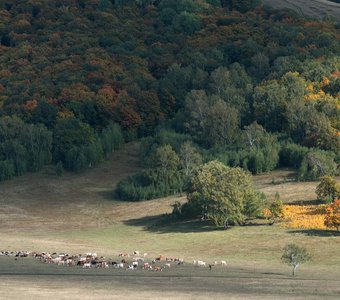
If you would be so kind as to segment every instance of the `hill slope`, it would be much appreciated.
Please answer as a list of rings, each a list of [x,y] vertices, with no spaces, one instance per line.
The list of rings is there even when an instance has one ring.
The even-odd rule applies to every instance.
[[[288,8],[293,10],[305,17],[321,18],[330,17],[339,22],[340,22],[340,4],[325,0],[288,0],[284,1],[278,0],[263,0],[263,3],[277,9]]]
[[[30,1],[0,3],[0,125],[2,133],[0,147],[0,181],[37,170],[50,162],[62,164],[68,170],[79,171],[95,164],[104,156],[109,132],[103,133],[112,122],[120,125],[127,139],[152,135],[157,127],[167,122],[171,130],[181,134],[189,134],[191,141],[209,150],[217,146],[227,151],[233,148],[246,127],[256,121],[268,132],[283,136],[297,144],[336,152],[340,146],[339,101],[339,31],[335,25],[326,21],[309,21],[287,12],[274,11],[265,7],[239,7],[231,11],[219,1],[150,1],[121,1]],[[204,120],[196,121],[194,108],[201,108],[195,101],[200,101],[205,114],[201,116]],[[314,4],[303,8],[314,10]],[[244,156],[239,164],[246,165]],[[215,117],[220,122],[212,122]]]

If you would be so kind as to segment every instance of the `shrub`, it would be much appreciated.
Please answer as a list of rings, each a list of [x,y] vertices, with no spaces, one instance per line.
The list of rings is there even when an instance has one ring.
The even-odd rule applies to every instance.
[[[118,183],[115,193],[118,198],[122,200],[135,201],[148,200],[162,197],[180,192],[183,184],[179,182],[171,184],[167,184],[164,182],[155,183],[150,180],[148,176],[145,172],[141,172],[122,181]]]
[[[285,167],[291,167],[296,169],[300,168],[302,161],[309,150],[308,148],[294,143],[286,143],[282,145],[281,144],[280,153],[279,151],[280,166]]]

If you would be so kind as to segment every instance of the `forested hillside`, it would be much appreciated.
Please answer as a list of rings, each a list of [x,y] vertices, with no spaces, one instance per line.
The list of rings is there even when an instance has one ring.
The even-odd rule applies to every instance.
[[[126,141],[144,137],[142,158],[145,165],[156,170],[140,176],[125,184],[128,190],[142,183],[143,188],[161,182],[171,189],[182,189],[184,178],[198,162],[217,158],[230,166],[240,166],[254,173],[269,171],[279,166],[289,166],[299,169],[301,178],[316,178],[324,174],[334,175],[338,172],[340,140],[340,26],[331,21],[306,20],[292,12],[273,10],[258,5],[260,1],[176,0],[7,0],[0,3],[0,180],[40,169],[44,164],[54,163],[58,174],[65,168],[74,172],[90,167]]]

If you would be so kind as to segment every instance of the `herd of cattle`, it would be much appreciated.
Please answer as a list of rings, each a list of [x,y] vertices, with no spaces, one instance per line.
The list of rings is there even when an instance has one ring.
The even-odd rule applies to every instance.
[[[117,255],[117,259],[107,259],[103,256],[99,256],[95,253],[88,253],[75,255],[71,255],[66,253],[59,253],[19,251],[0,251],[0,256],[8,256],[13,257],[16,259],[28,257],[33,257],[47,264],[55,264],[59,266],[67,266],[69,267],[76,266],[84,268],[111,268],[129,270],[135,270],[140,269],[156,271],[161,271],[164,269],[169,269],[175,265],[184,265],[184,258],[179,258],[165,257],[161,255],[151,260],[147,258],[148,254],[135,251],[131,254],[127,253],[120,253]],[[227,266],[226,261],[214,262],[208,265],[205,261],[199,260],[194,260],[193,265],[200,267],[209,267],[210,271],[215,265]]]

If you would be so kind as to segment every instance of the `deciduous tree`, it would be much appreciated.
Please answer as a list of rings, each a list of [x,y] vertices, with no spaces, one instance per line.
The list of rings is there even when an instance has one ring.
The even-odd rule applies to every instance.
[[[298,246],[295,244],[290,244],[285,247],[281,258],[282,262],[289,265],[293,267],[292,274],[294,276],[299,265],[308,261],[312,258],[305,248]]]
[[[252,216],[256,216],[258,208],[262,204],[263,196],[256,192],[252,183],[250,174],[239,168],[230,168],[217,161],[212,161],[199,167],[193,176],[189,185],[187,196],[189,201],[188,205],[195,211],[202,211],[204,215],[208,217],[216,226],[224,226],[230,223],[245,224],[246,218]]]
[[[337,231],[339,231],[340,225],[340,201],[339,199],[335,199],[334,202],[329,205],[326,209],[326,215],[324,221],[324,223],[327,227],[332,228],[336,228]]]
[[[330,176],[325,176],[321,178],[321,182],[319,184],[316,189],[316,192],[318,199],[328,202],[334,201],[335,199],[340,197],[340,185]]]
[[[195,167],[198,167],[201,163],[202,165],[202,158],[201,156],[194,147],[190,141],[183,143],[180,149],[180,162],[182,166],[185,176],[187,176],[191,175]]]

